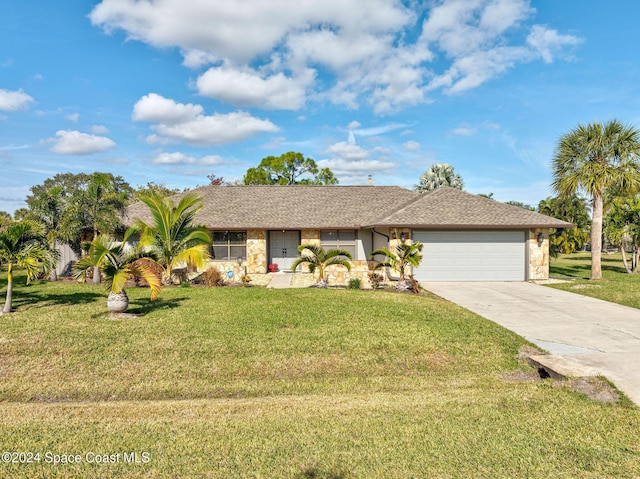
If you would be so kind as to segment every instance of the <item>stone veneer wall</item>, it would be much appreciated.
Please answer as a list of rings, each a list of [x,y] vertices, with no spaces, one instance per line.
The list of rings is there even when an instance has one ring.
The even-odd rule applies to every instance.
[[[529,231],[528,251],[529,255],[529,280],[545,280],[549,278],[549,242],[548,229],[544,229],[536,228]],[[539,245],[537,239],[539,232],[545,236],[542,245]]]
[[[264,230],[247,230],[247,254],[246,265],[248,274],[267,274],[267,245],[266,240],[267,232]]]

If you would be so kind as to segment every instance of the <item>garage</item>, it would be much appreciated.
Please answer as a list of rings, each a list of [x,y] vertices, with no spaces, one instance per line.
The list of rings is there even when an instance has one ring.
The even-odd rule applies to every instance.
[[[420,281],[526,281],[526,231],[427,231],[413,230],[413,240],[423,242],[423,259],[419,267],[414,269],[414,277]]]

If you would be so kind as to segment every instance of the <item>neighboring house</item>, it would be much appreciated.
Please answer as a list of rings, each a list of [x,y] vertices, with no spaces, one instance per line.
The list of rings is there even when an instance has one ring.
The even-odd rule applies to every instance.
[[[344,268],[336,267],[328,279],[341,283],[352,277],[366,278],[374,263],[369,258],[370,252],[381,247],[394,247],[399,241],[419,241],[424,244],[422,264],[412,272],[419,281],[518,281],[548,279],[549,257],[548,229],[572,227],[570,223],[455,189],[441,188],[422,194],[395,186],[297,186],[207,186],[192,190],[201,197],[203,206],[196,216],[196,222],[207,226],[213,232],[212,261],[223,271],[232,270],[239,274],[238,258],[242,258],[242,266],[250,274],[267,273],[268,264],[275,263],[286,272],[299,254],[298,246],[302,244],[318,244],[326,249],[341,248],[349,250],[353,257],[351,273],[347,274]],[[126,222],[132,224],[136,218],[151,221],[148,208],[140,202],[128,208]]]

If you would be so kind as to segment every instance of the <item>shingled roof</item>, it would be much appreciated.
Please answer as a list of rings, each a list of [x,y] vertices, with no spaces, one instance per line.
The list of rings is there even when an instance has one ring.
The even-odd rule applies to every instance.
[[[195,221],[214,229],[228,230],[239,229],[356,229],[377,219],[389,215],[399,207],[418,197],[418,193],[396,186],[327,186],[307,185],[279,186],[207,186],[190,190],[202,198],[203,207],[196,215]],[[152,220],[147,207],[141,202],[128,207],[126,222],[130,224],[138,217],[146,222]],[[177,201],[183,194],[172,197]]]
[[[298,185],[294,186],[205,186],[191,191],[202,198],[203,208],[198,211],[195,221],[210,228],[223,230],[256,229],[278,230],[307,229],[355,229],[363,227],[408,227],[426,229],[517,229],[539,227],[567,228],[575,225],[537,213],[451,188],[441,188],[422,194],[395,186],[331,186]],[[148,223],[151,219],[147,206],[140,202],[128,207],[125,223],[132,224],[137,217]],[[177,201],[185,193],[172,197]]]
[[[442,187],[423,194],[419,198],[374,222],[369,226],[387,227],[408,227],[426,229],[494,229],[538,228],[568,228],[576,225],[512,205],[507,204],[452,188]]]

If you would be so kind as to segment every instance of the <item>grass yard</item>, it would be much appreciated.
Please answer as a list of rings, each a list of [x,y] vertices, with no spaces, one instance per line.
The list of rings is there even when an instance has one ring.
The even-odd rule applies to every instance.
[[[579,278],[569,283],[553,284],[549,286],[625,305],[636,308],[640,308],[640,274],[629,274],[625,271],[620,253],[602,254],[602,263],[603,279],[595,282],[589,281],[591,260],[589,252],[581,252],[568,255],[561,255],[557,258],[552,258],[550,265],[550,276],[569,276]]]
[[[38,477],[145,478],[169,477],[246,478],[631,478],[640,476],[640,410],[625,399],[615,404],[601,404],[548,380],[535,382],[515,357],[524,339],[465,310],[437,298],[379,291],[240,288],[173,288],[164,290],[156,303],[149,303],[145,289],[128,289],[136,319],[108,319],[104,290],[90,286],[41,283],[26,287],[19,277],[14,296],[17,312],[0,317],[0,451],[40,453],[39,460],[28,464],[0,463],[0,478]],[[79,464],[50,464],[57,454],[58,460],[79,458]],[[531,378],[516,382],[508,377]]]

